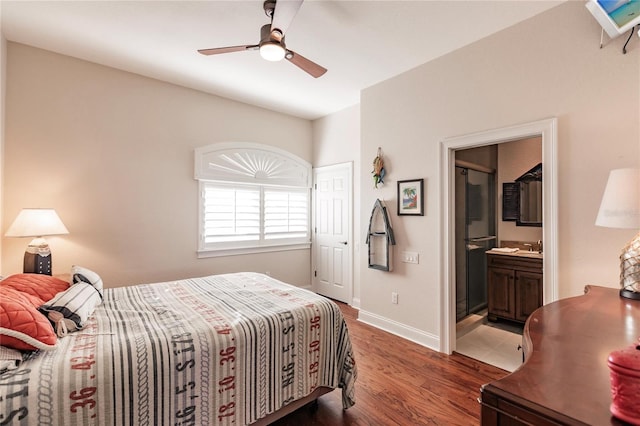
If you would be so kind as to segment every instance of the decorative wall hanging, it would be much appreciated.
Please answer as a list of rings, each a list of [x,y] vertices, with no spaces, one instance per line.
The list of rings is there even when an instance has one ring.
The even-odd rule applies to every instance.
[[[519,188],[519,184],[516,182],[503,182],[503,186],[502,190],[503,194],[502,199],[502,221],[516,221],[518,217],[518,201],[520,193]]]
[[[382,148],[378,147],[377,154],[376,158],[373,161],[373,169],[372,174],[373,172],[374,187],[378,189],[378,184],[384,184],[384,177],[386,173],[384,167],[384,163],[382,157],[381,149]]]
[[[381,200],[377,199],[373,207],[371,214],[366,242],[368,245],[368,267],[374,269],[385,271],[391,271],[393,264],[393,251],[390,246],[395,245],[395,240],[389,217],[386,208]]]
[[[414,215],[423,216],[424,214],[423,179],[398,181],[398,191],[397,198],[398,202],[397,211],[397,215]]]

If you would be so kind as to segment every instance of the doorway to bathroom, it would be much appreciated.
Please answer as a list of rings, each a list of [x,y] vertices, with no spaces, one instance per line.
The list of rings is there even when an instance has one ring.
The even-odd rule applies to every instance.
[[[442,305],[441,316],[440,351],[451,354],[456,348],[457,323],[456,318],[455,221],[455,161],[457,152],[466,149],[506,143],[523,139],[540,136],[542,145],[542,161],[544,168],[542,209],[543,217],[542,239],[544,243],[544,258],[542,263],[543,275],[543,305],[557,300],[559,296],[557,262],[558,264],[558,226],[557,141],[557,117],[542,120],[443,139],[441,149],[441,193],[442,219],[441,260],[443,267],[441,285]],[[498,196],[498,206],[500,201]]]
[[[521,177],[542,161],[542,148],[541,137],[535,136],[503,143],[461,150],[455,152],[455,167],[456,325],[456,352],[511,371],[515,370],[522,362],[521,348],[524,316],[515,317],[516,302],[539,306],[538,297],[542,294],[540,278],[538,291],[520,295],[525,281],[520,282],[516,277],[502,279],[510,271],[489,266],[489,253],[516,245],[533,247],[534,243],[542,239],[542,227],[518,219],[509,202],[519,191],[512,192],[511,188]],[[505,309],[499,318],[495,314],[500,307]],[[541,209],[541,198],[534,203]],[[516,211],[522,203],[517,203]]]
[[[528,299],[529,282],[539,291],[540,305],[555,300],[557,296],[556,249],[556,240],[552,232],[556,224],[555,197],[555,159],[554,155],[555,123],[554,119],[449,139],[443,142],[443,161],[449,171],[444,182],[445,227],[450,256],[444,259],[447,286],[445,290],[445,304],[448,308],[443,317],[445,329],[449,334],[443,341],[443,347],[480,360],[513,372],[522,362],[522,352],[517,348],[522,344],[523,317],[523,305]],[[531,170],[541,170],[541,163],[545,163],[541,198],[537,204],[543,207],[543,227],[523,226],[523,221],[514,218],[510,205],[504,203],[505,193],[513,198],[514,193],[505,192],[505,188],[513,188],[515,181]],[[538,254],[540,271],[536,282],[523,281],[511,290],[512,284],[505,284],[502,268],[497,275],[495,253],[510,250],[520,251],[544,240],[548,241],[545,255]],[[483,293],[476,288],[487,291],[487,303],[475,303],[473,295]],[[478,177],[487,177],[495,191],[484,189]],[[497,312],[506,300],[507,306],[520,314],[511,316],[511,311]],[[492,225],[486,226],[483,217],[493,218]],[[527,243],[513,250],[513,243]],[[476,225],[482,231],[476,234],[472,227]],[[474,206],[463,206],[470,201]],[[516,271],[516,280],[522,274]]]
[[[488,302],[490,287],[488,283],[488,261],[487,252],[498,246],[498,198],[502,196],[498,188],[498,177],[497,168],[508,159],[517,160],[517,156],[503,155],[508,144],[500,146],[496,144],[456,151],[455,156],[455,244],[456,318],[456,352],[513,372],[521,362],[521,354],[518,349],[522,338],[522,327],[512,323],[500,321],[496,322],[488,321]],[[540,161],[539,151],[530,161]],[[502,163],[498,158],[499,151],[503,152]]]

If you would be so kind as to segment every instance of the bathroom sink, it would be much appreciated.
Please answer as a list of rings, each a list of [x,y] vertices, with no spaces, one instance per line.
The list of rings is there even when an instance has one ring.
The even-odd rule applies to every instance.
[[[542,257],[544,255],[543,254],[536,251],[520,250],[517,251],[519,252],[514,253],[515,255],[522,256],[538,257]]]
[[[543,254],[536,251],[532,251],[521,249],[515,250],[517,249],[510,249],[506,248],[504,249],[500,248],[496,249],[489,250],[489,252],[503,255],[520,257],[524,257],[543,258]]]

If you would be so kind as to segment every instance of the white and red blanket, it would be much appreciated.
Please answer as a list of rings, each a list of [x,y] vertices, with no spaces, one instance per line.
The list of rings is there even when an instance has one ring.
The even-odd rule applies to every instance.
[[[43,425],[240,425],[250,424],[323,386],[342,389],[344,408],[353,406],[356,369],[347,328],[340,310],[335,303],[313,293],[256,273],[238,273],[104,290],[103,302],[89,319],[85,328],[59,339],[55,351],[35,352],[14,369],[0,375],[0,424]]]

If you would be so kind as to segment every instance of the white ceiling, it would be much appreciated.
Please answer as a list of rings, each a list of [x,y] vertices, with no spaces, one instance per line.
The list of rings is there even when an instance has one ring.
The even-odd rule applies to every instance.
[[[557,5],[562,1],[477,1],[306,0],[286,33],[287,47],[328,69],[324,76],[315,79],[287,61],[273,63],[263,60],[257,51],[238,52],[212,56],[198,55],[197,49],[258,43],[260,26],[269,23],[260,1],[50,1],[38,2],[1,0],[0,5],[2,32],[6,39],[94,62],[308,119],[315,119],[358,103],[361,90],[508,27]]]

